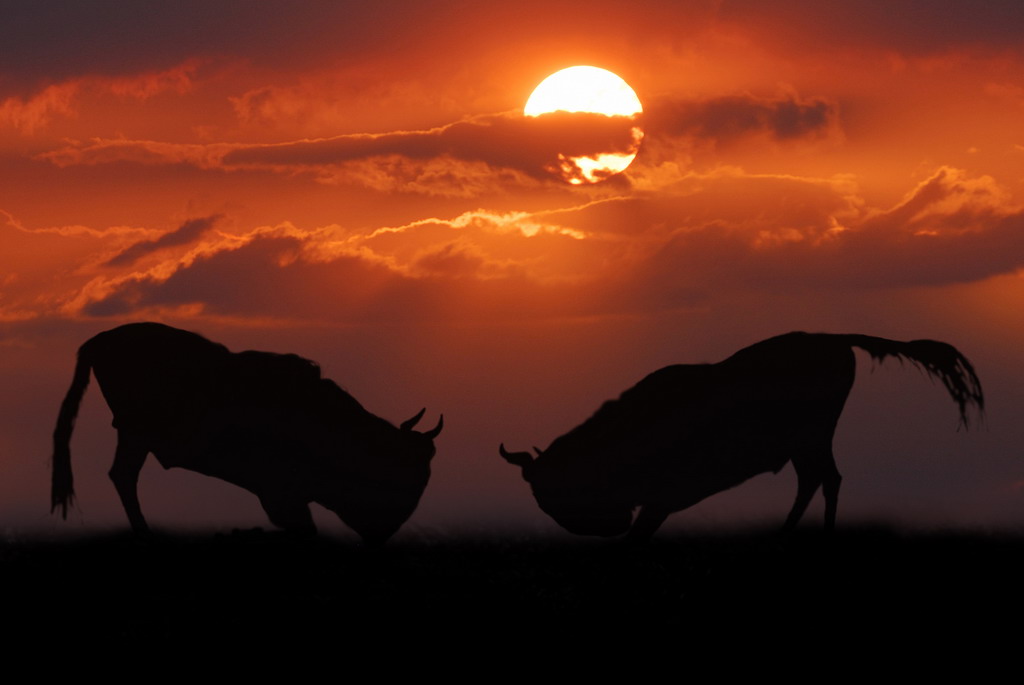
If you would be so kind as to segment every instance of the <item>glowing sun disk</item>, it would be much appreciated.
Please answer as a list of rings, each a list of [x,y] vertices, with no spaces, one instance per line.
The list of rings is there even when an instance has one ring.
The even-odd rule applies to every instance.
[[[524,115],[534,117],[557,111],[599,113],[610,117],[617,116],[635,117],[642,113],[642,106],[635,92],[622,78],[607,70],[590,66],[573,66],[554,73],[539,84],[529,98],[524,108]],[[635,125],[632,129],[633,143],[628,153],[599,153],[588,156],[567,157],[559,154],[559,162],[555,167],[564,179],[573,184],[598,182],[625,170],[635,158],[643,135],[642,129]]]
[[[529,98],[524,108],[524,115],[531,116],[557,111],[601,113],[610,116],[631,116],[642,112],[642,106],[634,91],[622,78],[607,70],[589,66],[573,66],[554,73],[539,84]]]

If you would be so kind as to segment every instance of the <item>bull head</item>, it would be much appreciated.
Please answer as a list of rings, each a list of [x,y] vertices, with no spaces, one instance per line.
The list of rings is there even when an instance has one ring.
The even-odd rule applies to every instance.
[[[548,460],[541,462],[528,452],[508,452],[502,443],[499,447],[499,454],[511,464],[521,467],[523,477],[530,485],[539,507],[565,529],[576,534],[606,536],[618,535],[627,532],[632,522],[632,505],[616,492],[612,480],[602,473],[567,474],[562,464]],[[534,447],[538,457],[545,455],[542,451]]]

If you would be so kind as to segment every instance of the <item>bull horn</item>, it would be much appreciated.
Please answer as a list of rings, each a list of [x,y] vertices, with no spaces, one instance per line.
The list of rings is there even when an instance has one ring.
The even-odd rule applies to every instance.
[[[404,422],[400,424],[401,430],[407,431],[412,429],[419,421],[425,413],[426,410],[424,406],[415,416]]]
[[[441,431],[443,427],[443,414],[439,417],[439,421],[435,428],[429,431],[423,433],[423,435],[431,439],[431,440],[437,437]]]
[[[514,465],[524,468],[528,466],[532,463],[533,459],[529,452],[521,452],[511,453],[507,451],[501,443],[499,449],[499,453],[505,460]]]
[[[539,447],[533,446],[533,449],[538,457],[542,456],[543,452]]]

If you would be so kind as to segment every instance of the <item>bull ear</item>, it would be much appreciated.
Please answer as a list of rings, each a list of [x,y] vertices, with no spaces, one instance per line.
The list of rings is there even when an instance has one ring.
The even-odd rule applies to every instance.
[[[502,457],[511,464],[525,468],[532,464],[533,458],[528,452],[521,452],[511,453],[505,450],[503,443],[499,446],[499,452]]]
[[[415,416],[404,422],[400,424],[401,430],[407,431],[412,429],[419,421],[425,413],[426,410],[424,406]]]
[[[438,436],[441,431],[443,427],[443,414],[439,417],[439,421],[435,428],[421,434],[432,440]],[[422,411],[421,413],[419,416],[422,416]]]

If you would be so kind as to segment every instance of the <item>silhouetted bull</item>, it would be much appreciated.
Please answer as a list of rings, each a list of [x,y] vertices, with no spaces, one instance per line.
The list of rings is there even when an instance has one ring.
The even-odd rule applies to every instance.
[[[369,544],[383,543],[411,516],[427,483],[435,449],[433,440],[442,430],[443,416],[434,429],[421,433],[412,430],[424,411],[397,427],[365,410],[353,397],[322,375],[316,363],[295,355],[252,352],[233,353],[200,335],[155,323],[128,324],[99,334],[80,346],[73,382],[62,404],[54,436],[52,509],[61,508],[64,518],[73,495],[69,442],[77,413],[92,371],[112,412],[119,440],[110,474],[134,531],[148,530],[137,497],[137,477],[149,452],[166,468],[181,467],[228,481],[256,494],[273,524],[301,534],[316,532],[307,503],[315,502],[333,511]]]
[[[500,445],[501,456],[521,468],[541,509],[572,533],[611,536],[629,531],[629,537],[643,539],[653,534],[669,515],[764,472],[777,472],[791,460],[798,477],[798,494],[784,526],[795,527],[817,489],[823,487],[826,529],[833,528],[841,478],[833,458],[831,440],[855,376],[854,346],[865,350],[878,361],[890,356],[911,361],[942,381],[959,408],[962,423],[967,426],[967,405],[974,404],[983,413],[983,393],[971,363],[950,344],[927,340],[900,342],[863,335],[810,334],[795,332],[759,342],[716,364],[673,365],[654,372],[613,401],[606,402],[589,420],[556,440],[534,460],[528,452],[509,453]],[[633,510],[641,507],[634,523]]]

